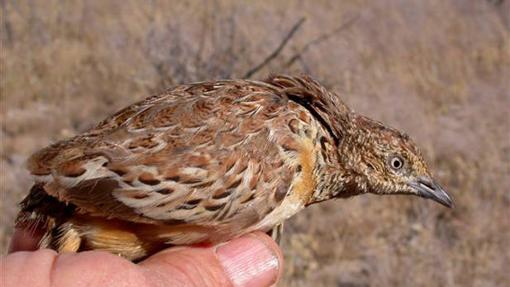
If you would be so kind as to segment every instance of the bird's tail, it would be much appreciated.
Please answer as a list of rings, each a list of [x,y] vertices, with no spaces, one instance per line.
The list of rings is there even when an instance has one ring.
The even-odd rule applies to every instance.
[[[31,189],[29,193],[20,203],[20,211],[17,216],[15,224],[16,228],[21,228],[35,235],[42,233],[44,234],[38,247],[45,248],[54,248],[53,244],[54,238],[59,237],[55,233],[59,225],[71,216],[75,208],[74,205],[61,202],[46,193],[43,183],[36,183]]]

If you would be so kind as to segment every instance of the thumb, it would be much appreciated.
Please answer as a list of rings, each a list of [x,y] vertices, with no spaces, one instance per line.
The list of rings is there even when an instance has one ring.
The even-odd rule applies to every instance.
[[[145,277],[150,281],[149,286],[165,286],[169,284],[173,286],[269,286],[275,284],[281,275],[283,259],[281,252],[276,243],[266,234],[259,232],[255,232],[233,240],[227,243],[211,247],[180,247],[168,249],[152,256],[139,264],[147,273]]]

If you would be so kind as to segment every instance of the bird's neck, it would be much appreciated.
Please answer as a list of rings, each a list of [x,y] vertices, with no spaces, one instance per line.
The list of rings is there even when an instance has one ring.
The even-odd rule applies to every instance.
[[[317,184],[313,195],[309,203],[311,204],[335,198],[345,198],[365,193],[367,189],[362,176],[358,175],[350,168],[344,165],[339,157],[337,152],[335,157],[329,157],[334,161],[321,161],[325,164],[317,165],[315,169],[316,173],[315,175]]]
[[[343,155],[356,153],[355,146],[351,143],[357,139],[349,137],[349,133],[346,133],[341,145],[327,151],[327,156],[320,156],[321,158],[318,162],[323,164],[319,164],[315,167],[317,183],[315,191],[309,203],[310,204],[327,200],[334,198],[346,198],[360,194],[367,193],[369,189],[367,180],[363,175],[359,174],[360,171],[353,167],[352,161],[350,157],[342,156]]]
[[[347,172],[337,169],[332,168],[320,175],[314,194],[309,203],[310,204],[316,203],[335,198],[346,198],[367,192],[363,188],[363,183],[360,183],[355,176]]]

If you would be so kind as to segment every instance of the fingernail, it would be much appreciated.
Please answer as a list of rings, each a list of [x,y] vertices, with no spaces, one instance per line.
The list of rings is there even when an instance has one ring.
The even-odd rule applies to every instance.
[[[277,255],[262,241],[255,236],[247,236],[232,241],[224,245],[218,247],[216,250],[217,255],[225,270],[235,286],[269,286],[275,283],[278,277],[279,261]]]

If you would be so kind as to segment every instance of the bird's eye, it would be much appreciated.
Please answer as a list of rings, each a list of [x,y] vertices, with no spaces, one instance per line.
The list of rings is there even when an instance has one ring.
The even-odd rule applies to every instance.
[[[401,157],[397,156],[393,156],[390,160],[390,165],[392,169],[397,170],[401,169],[404,165],[404,161]]]

